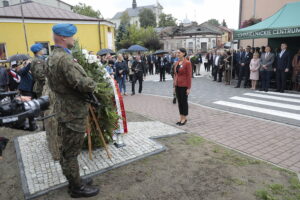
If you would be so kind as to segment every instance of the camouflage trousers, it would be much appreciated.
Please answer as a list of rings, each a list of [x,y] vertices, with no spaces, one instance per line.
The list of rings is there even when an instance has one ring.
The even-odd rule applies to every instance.
[[[69,185],[73,187],[78,187],[81,185],[81,181],[79,171],[79,166],[78,162],[77,157],[80,154],[84,140],[84,133],[74,131],[68,128],[67,128],[65,124],[59,123],[58,126],[58,134],[61,138],[62,141],[60,149],[60,162],[62,169],[63,173],[66,177],[69,182]]]

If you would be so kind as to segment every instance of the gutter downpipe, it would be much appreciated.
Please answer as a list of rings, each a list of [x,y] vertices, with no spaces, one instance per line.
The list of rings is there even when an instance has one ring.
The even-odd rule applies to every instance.
[[[101,37],[101,33],[100,20],[98,20],[98,33],[99,41],[99,45],[100,49],[99,50],[103,49],[102,48]]]

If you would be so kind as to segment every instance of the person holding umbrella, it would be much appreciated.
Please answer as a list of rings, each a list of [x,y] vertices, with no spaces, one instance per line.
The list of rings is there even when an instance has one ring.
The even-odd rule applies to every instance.
[[[179,60],[175,63],[174,68],[174,85],[177,97],[180,116],[180,120],[176,123],[177,125],[182,126],[186,124],[187,123],[188,107],[188,95],[190,94],[192,78],[192,66],[191,62],[186,59],[187,52],[185,48],[180,48],[178,52],[177,51],[177,56]]]

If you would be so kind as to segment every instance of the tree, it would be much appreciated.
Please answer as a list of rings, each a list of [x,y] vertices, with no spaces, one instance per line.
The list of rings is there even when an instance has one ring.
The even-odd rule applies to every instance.
[[[130,25],[130,18],[128,14],[128,12],[124,12],[121,17],[121,21],[117,31],[116,38],[116,45],[117,49],[119,49],[124,48],[124,44],[121,44],[121,42],[126,36],[127,34],[128,36],[128,29]],[[126,44],[125,46],[127,46]]]
[[[130,17],[127,11],[125,12],[123,12],[123,13],[120,19],[121,19],[120,25],[121,24],[123,24],[127,26],[128,25],[130,25]]]
[[[166,14],[162,13],[159,17],[159,25],[157,26],[161,27],[174,26],[178,25],[176,23],[176,18],[175,18],[170,14]]]
[[[223,27],[227,27],[227,23],[226,23],[225,19],[223,19],[222,24]]]
[[[220,24],[218,20],[216,19],[211,19],[207,21],[209,24],[217,26],[220,26]]]
[[[157,25],[156,21],[156,17],[152,10],[146,8],[141,11],[140,10],[139,16],[140,26],[144,28],[149,27],[149,26],[156,27]]]
[[[75,6],[72,8],[73,12],[83,15],[96,18],[103,18],[100,11],[99,10],[95,10],[90,6],[89,6],[84,3],[79,3],[79,4]]]
[[[142,28],[144,27],[139,28],[135,25],[130,25],[132,26],[129,26],[127,31],[125,35],[124,33],[122,40],[119,40],[121,41],[116,44],[118,44],[117,47],[118,49],[127,48],[132,45],[134,44],[138,44],[147,48],[151,50],[157,50],[162,48],[162,45],[159,40],[158,36],[153,27]]]

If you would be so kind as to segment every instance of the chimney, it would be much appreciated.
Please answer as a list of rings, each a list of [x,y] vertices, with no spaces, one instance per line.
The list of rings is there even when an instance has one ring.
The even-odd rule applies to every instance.
[[[132,7],[133,9],[137,8],[137,5],[136,0],[133,0]]]
[[[3,0],[2,3],[3,3],[3,7],[8,7],[9,5],[9,1],[7,0]]]

